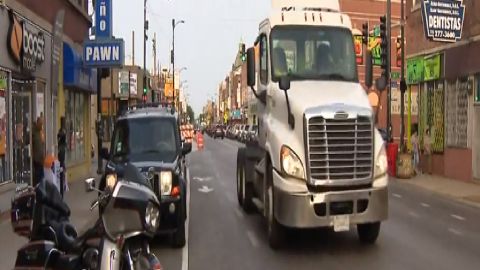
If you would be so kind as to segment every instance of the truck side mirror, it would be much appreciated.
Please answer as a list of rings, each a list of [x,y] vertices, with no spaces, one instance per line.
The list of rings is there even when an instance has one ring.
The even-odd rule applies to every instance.
[[[286,91],[290,89],[290,78],[287,76],[282,76],[281,78],[280,76],[279,83],[279,88],[284,91]]]
[[[367,50],[366,53],[365,73],[365,84],[368,89],[369,89],[372,87],[373,81],[373,72],[372,55],[371,51]]]
[[[255,53],[255,52],[254,48],[249,48],[247,51],[247,85],[250,87],[254,87],[256,82],[255,74],[256,72]]]

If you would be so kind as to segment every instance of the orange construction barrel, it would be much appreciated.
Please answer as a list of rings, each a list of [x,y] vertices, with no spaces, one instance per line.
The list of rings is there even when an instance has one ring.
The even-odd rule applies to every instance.
[[[197,133],[197,146],[198,150],[199,150],[203,149],[204,145],[204,139],[202,134],[201,133]]]
[[[397,158],[398,150],[399,147],[397,143],[388,143],[387,146],[387,156],[388,168],[388,172],[389,176],[397,177],[396,176],[396,162]]]

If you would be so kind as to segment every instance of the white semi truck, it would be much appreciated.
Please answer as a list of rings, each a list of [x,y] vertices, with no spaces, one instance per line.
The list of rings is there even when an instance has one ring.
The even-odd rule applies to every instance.
[[[353,41],[351,19],[346,15],[341,13],[338,0],[284,0],[273,2],[273,10],[269,18],[261,22],[255,46],[247,50],[247,81],[255,97],[259,130],[258,139],[239,149],[237,155],[237,193],[239,203],[246,212],[258,211],[267,219],[269,244],[273,248],[281,248],[284,238],[284,230],[288,228],[308,228],[331,227],[336,231],[345,231],[356,225],[360,241],[373,244],[379,235],[380,223],[388,218],[388,191],[387,160],[384,142],[374,123],[374,114],[365,91],[359,81]],[[372,65],[369,53],[366,68],[366,84],[372,86]]]

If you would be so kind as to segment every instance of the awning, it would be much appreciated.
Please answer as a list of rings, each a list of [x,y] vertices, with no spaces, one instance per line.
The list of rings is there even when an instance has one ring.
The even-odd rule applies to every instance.
[[[68,44],[69,43],[64,42],[63,47],[63,64],[64,86],[87,92],[91,94],[97,94],[97,70],[83,66],[82,54],[78,52]]]

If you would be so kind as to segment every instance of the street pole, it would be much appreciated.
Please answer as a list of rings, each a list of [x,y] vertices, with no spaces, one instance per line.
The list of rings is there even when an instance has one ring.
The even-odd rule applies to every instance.
[[[386,20],[387,26],[387,41],[388,39],[387,46],[387,79],[386,77],[387,85],[387,135],[388,141],[389,143],[392,139],[391,113],[391,80],[390,76],[391,72],[391,0],[387,0],[387,16]]]
[[[147,96],[148,94],[148,90],[146,64],[146,49],[147,33],[148,23],[146,17],[146,4],[147,0],[144,0],[144,35],[143,42],[144,40],[143,59],[143,70],[144,68],[143,77],[144,87],[146,87],[147,91]]]
[[[129,68],[128,75],[128,98],[127,107],[130,106],[131,92],[131,71]],[[127,109],[128,111],[128,108]]]
[[[155,78],[156,74],[156,33],[154,33],[153,46],[154,63],[154,69],[152,78]],[[152,89],[152,98],[151,96],[152,103],[155,102],[154,97],[153,86]],[[154,79],[153,81],[155,81]]]
[[[401,124],[400,145],[403,152],[404,146],[405,126],[404,122],[405,118],[405,108],[404,104],[405,90],[407,89],[401,89],[404,87],[405,77],[404,71],[405,69],[405,62],[404,58],[405,54],[405,49],[404,16],[404,0],[401,0],[401,55],[401,79],[400,88],[401,98],[400,103],[401,101],[401,108],[400,106],[401,112]]]
[[[103,69],[98,68],[97,71],[97,127],[97,159],[98,165],[97,170],[97,174],[101,175],[103,172],[103,164],[102,159],[100,156],[101,151],[102,147],[101,124],[102,102],[101,90],[102,70]]]
[[[175,19],[172,19],[172,46],[171,59],[172,65],[173,83],[173,106],[175,110],[177,110],[176,106],[175,93],[176,92],[175,85],[175,44]]]

